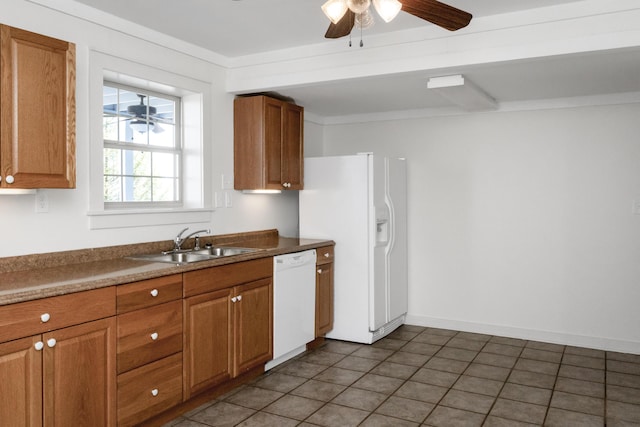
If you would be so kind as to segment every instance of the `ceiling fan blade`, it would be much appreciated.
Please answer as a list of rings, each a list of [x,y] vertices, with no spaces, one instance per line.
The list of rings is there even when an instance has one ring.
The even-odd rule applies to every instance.
[[[349,8],[340,21],[336,24],[331,23],[325,35],[325,38],[340,38],[350,34],[355,22],[355,15]]]
[[[399,0],[402,4],[402,10],[415,16],[430,22],[451,31],[460,29],[468,25],[472,18],[472,14],[440,2],[436,0]]]

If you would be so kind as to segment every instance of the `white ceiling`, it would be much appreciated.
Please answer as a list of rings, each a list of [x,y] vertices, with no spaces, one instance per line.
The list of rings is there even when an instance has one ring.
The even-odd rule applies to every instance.
[[[321,83],[288,88],[281,93],[293,98],[309,112],[325,117],[450,107],[450,103],[437,94],[425,90],[428,77],[450,73],[464,75],[501,103],[582,96],[588,96],[640,91],[640,48],[629,48],[624,50],[604,51],[463,67],[397,74]],[[154,0],[151,7],[149,0],[75,0],[81,3],[193,44],[229,58],[240,58],[244,56],[309,45],[344,43],[346,49],[348,37],[337,41],[323,39],[329,22],[320,10],[323,0]],[[443,2],[472,13],[475,18],[559,5],[566,3],[579,3],[585,0],[447,0]],[[363,32],[364,44],[370,36],[433,25],[402,12],[393,22],[386,24],[378,19],[374,27]],[[360,37],[359,32],[354,38],[355,50]],[[444,37],[452,33],[442,30]]]

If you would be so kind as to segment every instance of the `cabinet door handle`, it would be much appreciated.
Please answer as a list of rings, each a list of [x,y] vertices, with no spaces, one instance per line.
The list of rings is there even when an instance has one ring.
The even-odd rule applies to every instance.
[[[151,339],[155,341],[156,340],[158,339],[158,334],[159,333],[155,332],[150,335]]]
[[[324,253],[324,257],[327,258],[331,257],[329,256],[331,255],[327,252],[328,253]]]
[[[49,338],[51,339],[47,340],[47,344],[49,348],[53,348],[56,344],[58,342],[54,339],[56,338]]]
[[[14,183],[14,177],[12,175],[8,175],[5,179],[5,180],[7,184],[11,184]]]
[[[41,341],[39,341],[34,344],[34,346],[35,350],[40,351],[44,348],[44,343]]]
[[[156,289],[154,289],[150,291],[151,296],[153,297],[157,297],[159,295],[159,291]]]
[[[317,269],[317,273],[320,274],[322,273],[322,269]]]
[[[44,323],[48,322],[49,321],[51,316],[50,315],[49,313],[43,313],[40,317],[41,321]]]
[[[158,395],[159,394],[159,390],[156,388],[157,389],[152,389],[151,392],[152,396],[154,396],[154,397]]]
[[[237,298],[238,301],[241,301],[242,300],[242,296],[240,294]]]
[[[235,303],[236,301],[237,303],[237,297],[233,297],[232,296],[231,301]]]

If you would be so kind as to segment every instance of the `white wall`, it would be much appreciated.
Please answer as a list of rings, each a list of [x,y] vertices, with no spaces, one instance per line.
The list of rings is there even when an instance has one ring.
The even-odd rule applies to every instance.
[[[25,0],[3,0],[0,22],[9,25],[67,40],[77,44],[77,188],[72,190],[38,190],[47,194],[49,201],[49,213],[35,213],[35,195],[0,196],[0,234],[2,241],[0,257],[74,249],[170,239],[183,227],[182,222],[160,226],[90,230],[87,213],[89,209],[89,144],[101,142],[91,140],[89,129],[89,87],[90,51],[94,50],[204,82],[211,86],[210,116],[204,119],[211,124],[212,134],[204,143],[211,145],[211,157],[205,160],[205,167],[213,182],[212,192],[222,192],[221,174],[231,175],[233,171],[233,159],[232,96],[225,92],[226,69],[210,62],[211,55],[204,55],[205,59],[193,54],[198,49],[188,49],[189,54],[153,43],[43,7]],[[215,234],[273,228],[278,228],[282,234],[290,236],[297,234],[297,194],[286,194],[278,196],[261,196],[247,195],[226,189],[232,194],[233,208],[218,208],[213,214],[211,223],[184,224],[194,230],[201,228],[211,228]]]
[[[482,332],[640,353],[640,215],[632,214],[632,201],[640,202],[640,104],[519,112],[507,112],[360,124],[328,126],[323,130],[326,156],[366,151],[408,158],[410,323]]]

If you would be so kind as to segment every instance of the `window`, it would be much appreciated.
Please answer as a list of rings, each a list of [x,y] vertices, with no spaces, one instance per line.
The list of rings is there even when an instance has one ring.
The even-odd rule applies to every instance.
[[[103,167],[105,208],[148,207],[177,207],[182,205],[182,159],[180,115],[181,102],[180,98],[151,91],[109,82],[105,82],[103,88],[103,126],[104,160]]]
[[[212,116],[212,85],[205,80],[194,78],[191,67],[178,62],[172,63],[172,70],[166,70],[96,51],[89,51],[89,128],[90,136],[89,163],[80,165],[89,169],[89,204],[87,213],[90,229],[119,229],[129,227],[163,226],[168,224],[211,223],[213,210],[212,203],[212,129],[211,120],[204,119]]]

